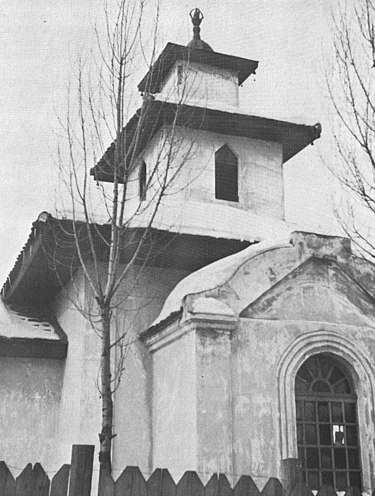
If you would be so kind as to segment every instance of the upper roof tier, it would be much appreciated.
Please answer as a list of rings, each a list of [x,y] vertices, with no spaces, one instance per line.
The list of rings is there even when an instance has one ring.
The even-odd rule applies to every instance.
[[[161,127],[172,123],[192,129],[211,132],[226,135],[240,136],[258,140],[278,142],[282,144],[282,158],[284,163],[320,137],[321,129],[320,124],[309,126],[255,116],[221,111],[213,109],[174,104],[155,100],[147,103],[147,107],[136,112],[127,124],[123,131],[125,139],[125,149],[133,152],[127,154],[128,161],[133,156],[138,156],[150,142],[152,138]],[[97,181],[113,181],[115,142],[113,142],[96,165],[90,172]]]
[[[181,62],[198,63],[213,68],[220,69],[220,71],[230,71],[238,76],[238,85],[241,85],[250,75],[255,73],[259,62],[230,55],[214,52],[210,45],[201,39],[200,34],[200,25],[204,17],[201,11],[197,7],[190,12],[190,16],[193,26],[193,39],[185,46],[169,43],[165,47],[161,54],[141,81],[138,86],[139,91],[153,94],[161,92],[163,84],[174,65],[177,61]]]
[[[238,85],[241,85],[250,75],[255,73],[258,65],[257,61],[221,53],[215,52],[210,48],[196,48],[196,43],[191,46],[184,46],[168,42],[164,49],[156,61],[138,85],[139,92],[158,93],[162,90],[163,84],[174,64],[178,61],[184,61],[203,64],[210,67],[235,72],[238,76]]]

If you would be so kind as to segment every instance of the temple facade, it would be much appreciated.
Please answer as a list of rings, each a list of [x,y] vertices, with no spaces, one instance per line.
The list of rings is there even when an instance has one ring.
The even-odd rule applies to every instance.
[[[260,488],[271,477],[279,477],[287,487],[299,473],[314,490],[327,483],[340,491],[352,485],[370,493],[374,490],[375,392],[375,265],[353,254],[349,239],[290,230],[284,215],[283,165],[320,137],[321,125],[303,125],[244,114],[239,107],[239,88],[256,70],[259,62],[214,51],[200,36],[201,13],[197,8],[192,14],[194,38],[186,47],[169,42],[137,88],[148,102],[148,112],[136,145],[137,165],[129,182],[129,204],[140,202],[153,189],[146,188],[151,164],[164,148],[166,127],[173,123],[183,164],[153,222],[147,258],[132,267],[116,298],[126,301],[117,314],[117,328],[127,329],[131,344],[125,359],[123,377],[114,397],[113,469],[115,478],[126,465],[137,465],[146,473],[164,466],[177,478],[187,470],[196,470],[204,480],[215,471],[225,473],[232,482],[243,474],[251,475]],[[69,461],[71,444],[98,444],[101,410],[97,381],[100,359],[99,339],[74,303],[78,300],[88,308],[92,303],[92,293],[70,239],[73,220],[55,218],[43,211],[32,226],[32,231],[3,288],[0,318],[0,454],[10,465],[20,466],[35,459],[51,471]],[[113,143],[91,172],[96,181],[113,181]],[[150,215],[146,207],[131,223],[131,240],[146,230]],[[126,126],[124,135],[131,136],[143,115],[136,113]],[[108,236],[108,225],[97,223],[98,242]],[[135,281],[131,299],[125,297],[129,281]],[[125,268],[130,256],[126,253],[121,261]],[[51,249],[60,269],[51,263]]]

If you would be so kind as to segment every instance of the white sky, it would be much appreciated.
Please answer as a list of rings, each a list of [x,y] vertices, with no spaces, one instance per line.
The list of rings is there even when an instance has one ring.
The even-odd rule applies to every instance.
[[[309,124],[322,123],[324,133],[316,146],[308,148],[285,165],[285,188],[287,221],[303,223],[304,229],[329,231],[334,226],[330,198],[332,193],[329,176],[321,162],[320,154],[329,162],[333,156],[328,144],[329,126],[328,104],[325,98],[324,68],[329,66],[332,47],[330,37],[330,9],[333,2],[320,0],[163,0],[160,24],[160,47],[168,41],[185,44],[191,39],[191,26],[188,12],[197,6],[203,11],[205,18],[201,26],[202,37],[214,50],[260,61],[256,77],[248,79],[241,90],[241,104],[249,113]],[[43,209],[54,213],[56,178],[56,137],[53,131],[56,127],[56,112],[63,115],[65,102],[65,88],[71,74],[77,54],[89,46],[92,35],[91,26],[99,16],[102,0],[2,0],[0,7],[0,116],[1,181],[0,186],[0,284],[4,281],[29,234],[32,223]]]

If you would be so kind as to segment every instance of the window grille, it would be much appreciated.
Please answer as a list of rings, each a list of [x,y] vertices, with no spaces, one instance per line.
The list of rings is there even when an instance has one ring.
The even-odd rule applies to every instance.
[[[304,479],[312,490],[317,490],[323,485],[330,485],[337,491],[344,491],[350,486],[356,487],[361,491],[361,469],[357,414],[357,402],[349,376],[339,364],[328,355],[323,354],[310,357],[300,368],[297,374],[295,386],[298,454],[303,469]]]

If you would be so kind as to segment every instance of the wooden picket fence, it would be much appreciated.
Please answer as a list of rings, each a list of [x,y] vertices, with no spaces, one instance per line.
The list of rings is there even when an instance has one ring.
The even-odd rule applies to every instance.
[[[72,448],[71,465],[63,465],[50,480],[42,466],[37,462],[33,467],[30,462],[16,479],[15,479],[4,461],[0,461],[0,496],[90,496],[91,492],[94,446],[84,445],[74,445]]]
[[[39,463],[34,465],[28,464],[18,477],[14,479],[6,464],[2,460],[0,463],[0,496],[32,496],[67,496],[70,469],[70,465],[63,465],[50,481],[43,468]]]
[[[271,477],[260,491],[250,476],[242,476],[233,488],[224,474],[213,474],[205,486],[195,471],[187,471],[176,484],[167,469],[156,469],[149,478],[145,479],[138,467],[127,466],[115,482],[110,475],[102,473],[99,482],[98,496],[313,496],[312,491],[302,482],[296,483],[293,489],[288,493],[278,479]],[[5,462],[0,462],[0,496],[91,496],[91,490],[94,446],[74,445],[72,451],[71,465],[63,465],[54,476],[51,481],[40,464],[28,464],[18,477],[14,479]],[[334,490],[328,486],[324,486],[318,491],[317,496],[337,496]],[[360,496],[359,489],[349,487],[344,496]]]

